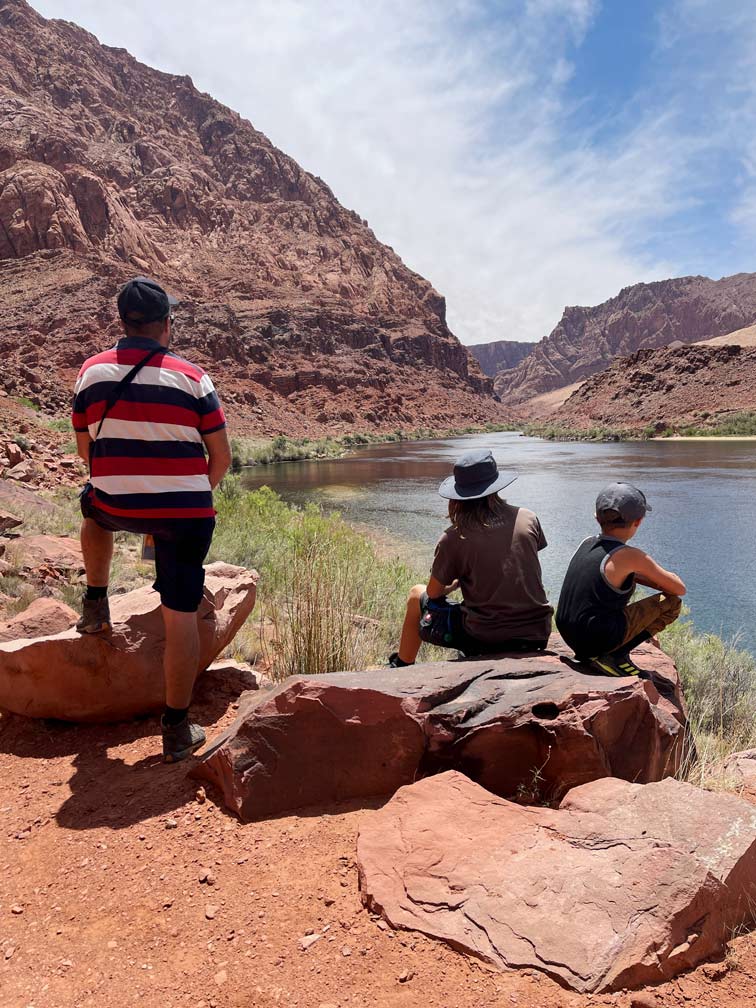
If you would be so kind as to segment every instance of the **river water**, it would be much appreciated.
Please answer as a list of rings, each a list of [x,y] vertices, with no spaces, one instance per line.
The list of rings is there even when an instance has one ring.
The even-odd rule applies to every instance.
[[[533,509],[539,516],[550,546],[541,553],[545,586],[555,604],[564,572],[575,547],[597,528],[592,514],[596,493],[606,483],[616,480],[630,481],[644,490],[652,508],[633,543],[647,550],[662,565],[678,573],[689,587],[686,601],[697,629],[731,638],[737,636],[742,646],[756,654],[756,441],[661,441],[615,443],[553,443],[508,432],[434,441],[371,445],[343,459],[258,466],[244,471],[244,482],[250,489],[268,484],[289,502],[301,504],[311,500],[340,511],[347,520],[369,526],[401,544],[396,551],[422,571],[428,568],[436,539],[445,526],[445,503],[436,492],[457,457],[469,450],[490,447],[501,467],[517,469],[520,478],[503,493],[509,502]]]

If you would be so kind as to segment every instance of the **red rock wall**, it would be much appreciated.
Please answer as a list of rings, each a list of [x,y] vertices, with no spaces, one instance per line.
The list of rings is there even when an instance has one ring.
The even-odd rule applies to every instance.
[[[327,430],[428,425],[491,419],[496,413],[489,381],[446,326],[444,299],[382,243],[357,214],[341,206],[323,181],[307,173],[236,113],[196,90],[188,77],[177,77],[143,66],[123,50],[106,47],[76,25],[43,19],[22,0],[0,0],[0,277],[5,303],[0,328],[7,388],[59,409],[65,397],[60,379],[73,373],[86,353],[113,341],[114,292],[128,276],[145,271],[163,280],[183,301],[178,332],[181,349],[209,367],[240,422],[263,433],[321,433]],[[65,373],[52,382],[45,373],[51,363]]]

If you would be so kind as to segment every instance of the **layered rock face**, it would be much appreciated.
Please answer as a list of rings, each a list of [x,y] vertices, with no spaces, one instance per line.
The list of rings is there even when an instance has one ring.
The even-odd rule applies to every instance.
[[[505,370],[513,368],[531,353],[538,344],[525,342],[501,340],[488,343],[468,346],[468,350],[478,362],[484,374],[494,378],[499,370]]]
[[[0,708],[26,716],[97,722],[119,721],[159,710],[165,701],[162,668],[165,637],[159,595],[147,585],[111,599],[112,632],[82,637],[74,629],[0,644]],[[207,565],[204,595],[197,614],[200,637],[200,670],[204,670],[232,640],[254,607],[257,573],[222,563]],[[55,612],[54,619],[66,619],[66,613]],[[16,620],[13,629],[20,630],[22,621]],[[34,629],[29,617],[26,630]],[[38,624],[36,634],[46,629]]]
[[[504,404],[513,405],[535,396],[582,380],[610,366],[616,358],[632,354],[639,350],[663,347],[675,341],[689,343],[726,334],[753,323],[756,318],[756,274],[740,274],[715,281],[705,277],[684,277],[625,288],[615,297],[595,307],[568,307],[556,328],[513,370],[498,372],[494,388]]]
[[[391,793],[420,776],[456,768],[497,794],[526,801],[557,800],[573,786],[608,775],[645,783],[675,773],[683,757],[686,717],[675,666],[661,652],[648,646],[639,652],[638,664],[649,670],[650,680],[616,679],[583,674],[561,660],[558,638],[551,653],[467,662],[440,662],[402,668],[295,677],[243,700],[237,721],[215,742],[194,773],[218,785],[226,805],[247,822],[305,806]]]
[[[70,23],[44,20],[22,0],[0,0],[0,276],[4,306],[0,332],[6,388],[55,409],[68,406],[69,385],[84,357],[111,344],[118,333],[113,298],[122,281],[140,272],[154,275],[182,299],[174,347],[210,370],[239,425],[265,433],[318,433],[340,429],[452,423],[462,414],[481,421],[494,415],[490,384],[447,327],[443,298],[376,238],[361,217],[341,206],[323,181],[305,172],[245,119],[194,88],[191,80],[150,69]]]
[[[582,992],[612,991],[658,983],[721,953],[736,927],[753,922],[756,894],[756,813],[750,804],[734,796],[707,792],[674,780],[641,785],[608,778],[571,790],[558,809],[524,808],[496,797],[460,774],[448,773],[403,788],[388,804],[363,821],[358,841],[358,863],[364,900],[394,927],[417,930],[444,940],[499,967],[527,967],[541,971],[569,988]]]
[[[585,381],[549,419],[576,429],[601,425],[636,430],[647,425],[656,425],[661,429],[674,424],[693,423],[703,425],[725,418],[728,413],[756,410],[756,349],[734,345],[716,346],[699,344],[641,351],[617,362],[610,368]]]

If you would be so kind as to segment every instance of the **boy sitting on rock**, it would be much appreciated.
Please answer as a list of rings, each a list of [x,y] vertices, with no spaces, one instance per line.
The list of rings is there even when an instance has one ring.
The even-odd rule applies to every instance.
[[[632,649],[654,636],[678,618],[686,586],[679,577],[661,567],[642,550],[628,545],[650,508],[641,490],[627,483],[613,483],[600,492],[596,501],[596,518],[601,528],[600,535],[586,539],[579,547],[571,561],[563,583],[556,616],[557,628],[578,659],[600,674],[616,676],[637,675],[640,671],[629,656]],[[636,585],[643,585],[661,592],[629,603]]]

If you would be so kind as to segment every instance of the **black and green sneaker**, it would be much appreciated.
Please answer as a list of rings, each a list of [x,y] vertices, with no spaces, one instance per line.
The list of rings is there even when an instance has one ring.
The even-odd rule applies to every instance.
[[[633,662],[628,654],[623,654],[614,653],[599,656],[590,660],[588,663],[594,670],[600,674],[615,677],[622,677],[637,676],[642,672]]]

